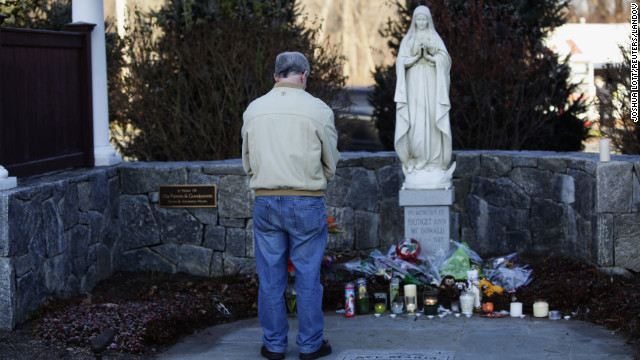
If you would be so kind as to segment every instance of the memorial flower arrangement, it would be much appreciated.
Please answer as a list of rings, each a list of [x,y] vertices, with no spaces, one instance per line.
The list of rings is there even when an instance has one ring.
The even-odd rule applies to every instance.
[[[377,250],[372,251],[366,258],[358,257],[352,260],[341,264],[341,268],[351,273],[356,273],[372,279],[377,277],[389,281],[393,278],[400,278],[404,284],[413,284],[425,289],[437,289],[441,291],[438,295],[439,301],[447,306],[460,295],[461,291],[472,289],[471,280],[468,273],[476,273],[474,285],[485,299],[503,309],[508,306],[517,289],[528,284],[531,280],[532,270],[526,265],[517,265],[513,260],[517,253],[484,260],[465,243],[459,243],[452,240],[452,248],[448,255],[441,251],[435,254],[421,254],[419,242],[413,239],[404,239],[391,246],[386,255]]]
[[[420,253],[420,247],[416,240],[412,239],[405,239],[390,248],[386,255],[377,250],[372,251],[366,259],[356,258],[352,260],[341,264],[342,268],[350,272],[355,272],[363,274],[366,276],[381,276],[388,280],[394,277],[401,277],[405,283],[411,283],[417,285],[439,284],[441,278],[438,272],[438,268],[425,258],[417,257]]]

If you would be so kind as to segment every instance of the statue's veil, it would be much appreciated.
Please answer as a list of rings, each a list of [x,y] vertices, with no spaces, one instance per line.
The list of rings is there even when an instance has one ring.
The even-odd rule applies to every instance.
[[[428,7],[423,5],[420,5],[414,10],[410,27],[405,37],[401,43],[401,46],[408,46],[410,50],[410,48],[414,45],[415,37],[417,31],[415,21],[418,15],[425,14],[427,18],[429,25],[427,29],[428,35],[428,39],[436,44],[440,47],[440,46],[444,47],[444,43],[436,31],[431,13]],[[446,47],[440,50],[446,51]]]

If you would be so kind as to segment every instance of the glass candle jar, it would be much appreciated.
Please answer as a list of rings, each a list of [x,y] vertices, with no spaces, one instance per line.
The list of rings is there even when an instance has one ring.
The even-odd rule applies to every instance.
[[[387,308],[387,293],[383,292],[377,292],[375,293],[374,294],[374,300],[377,305],[377,303],[381,303],[383,304],[385,309]]]
[[[414,315],[417,308],[416,296],[406,296],[405,294],[405,299],[407,314],[410,315]]]
[[[425,315],[437,315],[438,307],[438,303],[437,292],[435,291],[428,291],[424,293],[424,311]]]
[[[474,301],[475,297],[473,293],[469,292],[463,292],[460,297],[460,302],[461,312],[466,315],[471,315],[473,312],[474,305]]]
[[[482,303],[482,311],[485,313],[491,313],[494,311],[494,307],[492,302],[486,302]]]
[[[417,296],[416,298],[417,293],[417,289],[416,285],[412,284],[408,284],[404,286],[404,294],[405,300],[404,300],[407,313],[410,315],[414,315],[417,308],[417,302],[416,304]]]
[[[359,314],[367,314],[369,311],[369,299],[367,295],[365,294],[358,294],[356,300],[356,313]]]
[[[345,285],[345,316],[348,317],[354,317],[355,315],[355,304],[356,302],[354,288],[354,284],[350,282]]]
[[[397,278],[393,278],[390,282],[389,301],[390,305],[395,300],[399,293],[400,280]]]
[[[403,303],[401,302],[395,301],[391,303],[391,311],[395,314],[401,314],[403,310]]]
[[[374,312],[377,314],[383,314],[386,310],[386,304],[384,303],[379,302],[374,305]]]

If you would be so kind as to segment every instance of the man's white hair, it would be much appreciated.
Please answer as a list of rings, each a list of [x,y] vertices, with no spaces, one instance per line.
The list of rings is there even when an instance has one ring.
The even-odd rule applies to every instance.
[[[308,61],[302,53],[298,52],[284,52],[279,54],[276,58],[275,67],[275,74],[280,78],[286,78],[294,74],[298,75],[302,74],[306,71],[308,77],[310,72],[310,66]]]

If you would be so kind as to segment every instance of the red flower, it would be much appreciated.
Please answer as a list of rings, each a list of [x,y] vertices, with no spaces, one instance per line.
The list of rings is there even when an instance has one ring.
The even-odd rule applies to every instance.
[[[339,231],[338,224],[334,224],[334,222],[336,219],[336,217],[330,217],[332,218],[327,218],[326,223],[327,221],[328,232],[331,233],[335,234],[344,233],[344,231],[340,230]]]
[[[333,231],[338,230],[338,224],[333,224],[336,218],[334,217],[330,218],[327,218],[327,220],[328,230]]]
[[[294,270],[294,267],[292,263],[290,257],[288,260],[288,271],[289,273]]]

